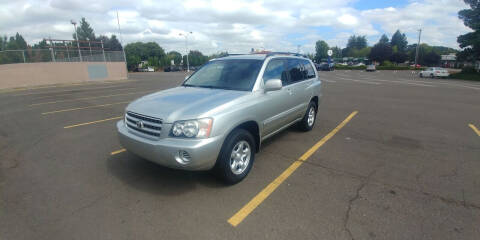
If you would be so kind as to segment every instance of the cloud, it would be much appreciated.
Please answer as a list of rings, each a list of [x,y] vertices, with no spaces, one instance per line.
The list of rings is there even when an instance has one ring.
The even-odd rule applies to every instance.
[[[69,23],[70,19],[79,19],[84,16],[95,30],[95,34],[118,35],[116,13],[119,12],[122,38],[126,43],[138,41],[155,41],[168,51],[173,50],[185,51],[185,39],[178,34],[192,30],[193,34],[188,38],[189,48],[196,49],[208,54],[227,50],[231,52],[248,52],[252,47],[280,51],[296,51],[297,45],[301,45],[301,52],[313,52],[315,40],[324,39],[331,45],[345,46],[349,36],[354,34],[367,36],[370,45],[374,44],[383,32],[390,36],[398,29],[406,33],[410,42],[415,42],[418,28],[423,28],[422,41],[434,45],[444,45],[457,48],[456,37],[469,31],[457,17],[457,11],[468,7],[460,0],[411,0],[403,6],[392,6],[363,10],[359,10],[352,7],[360,0],[314,1],[301,0],[295,1],[275,0],[194,0],[161,2],[150,0],[139,0],[134,3],[126,0],[52,0],[48,1],[38,0],[18,0],[0,3],[0,35],[12,35],[19,31],[30,43],[46,38],[72,39],[73,28]]]

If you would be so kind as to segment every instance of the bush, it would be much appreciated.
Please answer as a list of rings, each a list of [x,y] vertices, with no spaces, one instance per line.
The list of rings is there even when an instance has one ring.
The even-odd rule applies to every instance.
[[[385,61],[383,61],[381,65],[382,66],[389,67],[394,66],[393,63],[387,60]]]
[[[392,65],[388,66],[377,66],[376,69],[379,70],[410,70],[411,68],[407,66],[395,66]]]
[[[462,70],[462,72],[451,74],[449,78],[455,79],[470,80],[476,81],[480,81],[480,73],[474,72],[463,72]]]
[[[468,66],[461,69],[463,70],[460,72],[465,73],[477,73],[476,69],[472,66]]]
[[[335,65],[335,69],[338,70],[365,70],[366,68],[366,66],[365,65],[361,66],[351,66],[339,65]]]

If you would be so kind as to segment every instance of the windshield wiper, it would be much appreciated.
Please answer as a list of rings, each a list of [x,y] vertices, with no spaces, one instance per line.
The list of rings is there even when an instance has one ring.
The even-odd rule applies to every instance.
[[[196,85],[188,84],[184,83],[183,85],[182,83],[182,86],[187,87],[199,87]]]

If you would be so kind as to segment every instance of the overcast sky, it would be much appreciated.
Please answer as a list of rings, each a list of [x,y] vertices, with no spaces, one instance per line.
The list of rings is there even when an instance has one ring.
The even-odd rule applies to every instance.
[[[398,29],[407,34],[409,43],[416,43],[418,35],[417,29],[422,28],[422,42],[432,45],[441,45],[457,48],[456,37],[470,31],[457,16],[458,11],[467,7],[462,0],[311,0],[252,1],[246,0],[190,0],[186,1],[118,0],[0,0],[0,35],[12,35],[19,31],[29,43],[37,42],[43,38],[71,39],[73,31],[70,19],[78,20],[83,16],[92,25],[97,35],[118,35],[116,12],[119,12],[123,41],[126,43],[138,41],[155,41],[167,51],[174,50],[185,52],[185,39],[178,33],[193,32],[189,39],[189,49],[196,49],[208,54],[227,50],[231,53],[240,53],[247,52],[252,48],[280,51],[296,51],[297,45],[301,45],[301,51],[305,53],[313,52],[315,41],[321,39],[334,46],[344,47],[349,36],[353,34],[366,35],[370,45],[376,43],[382,34],[386,33],[390,37]]]

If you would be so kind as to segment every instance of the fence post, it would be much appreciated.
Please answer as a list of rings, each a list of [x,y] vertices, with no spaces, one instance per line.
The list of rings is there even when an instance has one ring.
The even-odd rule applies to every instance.
[[[67,54],[68,58],[68,62],[70,62],[70,56],[69,52],[68,43],[67,45],[65,41],[63,41],[63,42],[66,47]]]
[[[103,40],[101,40],[101,44],[103,57],[104,62],[106,62],[105,52],[104,49]]]
[[[52,62],[55,62],[55,56],[54,55],[53,48],[50,48]]]
[[[22,50],[22,52],[24,63],[26,63],[25,52],[25,50]]]

